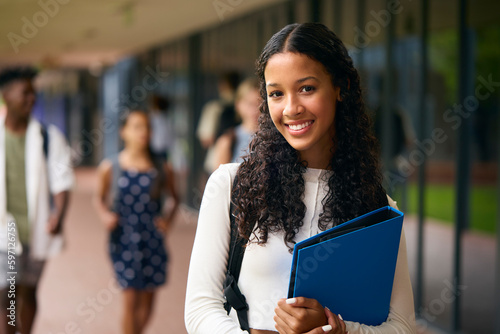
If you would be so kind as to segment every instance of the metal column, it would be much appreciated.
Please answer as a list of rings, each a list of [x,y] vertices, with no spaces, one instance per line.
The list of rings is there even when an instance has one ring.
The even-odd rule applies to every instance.
[[[357,0],[357,25],[359,29],[363,30],[365,26],[365,21],[366,1],[364,0]],[[357,60],[357,65],[358,71],[364,72],[364,48],[362,47],[358,49]],[[363,44],[367,42],[363,40]]]
[[[426,157],[424,153],[424,157],[418,171],[418,206],[417,213],[418,217],[417,242],[417,257],[416,282],[415,305],[416,315],[419,316],[423,305],[424,283],[423,252],[424,254],[424,230],[425,208]],[[422,0],[421,9],[421,30],[420,51],[421,55],[420,72],[421,72],[420,85],[419,112],[418,137],[421,142],[425,138],[425,129],[427,121],[427,110],[426,105],[428,73],[428,0]]]
[[[296,22],[296,1],[294,0],[290,0],[287,5],[287,11],[288,23],[291,24]]]
[[[470,171],[471,173],[470,158],[471,118],[463,118],[461,127],[458,129],[457,144],[458,150],[457,150],[456,199],[456,219],[454,243],[455,252],[454,257],[453,277],[454,281],[454,293],[455,299],[452,309],[451,329],[452,333],[458,333],[460,329],[461,293],[459,289],[462,281],[461,270],[462,253],[461,242],[463,232],[469,221],[470,209],[469,194],[470,196]],[[467,26],[467,0],[458,0],[459,10],[459,69],[459,101],[464,101],[470,91],[471,84],[470,71],[472,51],[469,48]]]
[[[391,116],[394,108],[394,84],[393,80],[394,76],[394,53],[395,27],[395,16],[392,17],[387,27],[386,54],[386,65],[385,63],[386,73],[383,85],[383,98],[382,119],[381,117],[382,125],[381,143],[382,147],[382,162],[386,169],[390,167],[392,159],[391,150],[391,146],[394,139],[393,132],[393,119]],[[387,0],[388,7],[393,0]],[[387,190],[390,192],[390,186]]]
[[[335,0],[334,5],[334,20],[333,24],[334,32],[337,36],[341,36],[342,20],[342,1],[344,0]]]
[[[196,176],[188,178],[188,201],[189,205],[197,208],[198,203],[195,203],[194,190],[198,188],[198,181],[200,176],[203,172],[202,150],[196,136],[196,128],[201,112],[202,107],[201,84],[201,34],[193,34],[189,39],[189,71],[188,75],[189,89],[189,102],[190,106],[189,125],[189,144],[192,149],[190,153],[190,164],[192,167],[191,175]]]
[[[496,256],[496,274],[495,278],[496,286],[496,294],[495,317],[496,321],[495,326],[495,334],[500,334],[500,146],[498,143],[496,160],[497,164],[497,213],[496,218],[497,222],[496,229],[497,247]],[[500,110],[498,110],[498,116],[497,114],[498,123],[498,127],[500,130]],[[498,105],[500,106],[500,99],[499,97]]]
[[[311,22],[321,22],[321,13],[320,15],[321,1],[319,0],[311,0],[310,3],[310,16]]]

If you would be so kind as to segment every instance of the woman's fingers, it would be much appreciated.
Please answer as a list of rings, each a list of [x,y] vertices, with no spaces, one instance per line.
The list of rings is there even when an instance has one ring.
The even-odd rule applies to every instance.
[[[296,298],[291,298],[284,300],[279,300],[281,301],[288,305],[295,307],[301,307],[315,309],[322,309],[321,305],[316,299],[312,299],[303,297],[294,297]],[[278,302],[279,306],[280,302]]]
[[[281,334],[288,334],[287,329],[286,331],[285,327],[289,328],[288,327],[284,322],[283,320],[276,316],[274,318],[276,324],[275,325],[276,330]]]
[[[278,326],[282,329],[283,333],[287,333],[290,329],[293,324],[294,318],[291,314],[287,313],[286,310],[283,309],[279,307],[278,306],[275,310],[275,314],[274,319],[277,325]]]
[[[318,334],[333,333],[332,330],[332,326],[330,325],[324,325],[326,326],[319,327],[312,330],[303,334]]]
[[[326,322],[326,317],[323,310],[323,306],[316,300],[302,297],[295,297],[297,298],[283,299],[278,300],[278,308],[289,314],[292,317],[302,322],[309,320],[316,321]],[[313,326],[309,328],[317,327],[318,326]]]
[[[319,325],[326,323],[326,321],[322,320],[317,321],[316,317],[311,317],[311,315],[306,308],[302,307],[295,307],[290,314],[290,306],[286,309],[279,306],[275,309],[275,315],[274,319],[277,325],[276,328],[280,328],[280,333],[293,334],[301,334],[309,331]],[[326,317],[323,315],[324,319]]]
[[[340,334],[346,333],[346,325],[342,318],[340,314],[337,316],[326,307],[325,308],[325,313],[327,317],[329,325],[331,325],[332,329],[332,333],[342,333]]]
[[[339,313],[338,318],[340,318],[340,324],[342,331],[342,333],[346,333],[347,334],[346,325],[342,318],[340,314]]]
[[[301,297],[285,299],[280,299],[274,313],[276,313],[275,320],[277,324],[282,330],[288,334],[305,333],[327,324],[327,317],[323,308],[317,300]]]

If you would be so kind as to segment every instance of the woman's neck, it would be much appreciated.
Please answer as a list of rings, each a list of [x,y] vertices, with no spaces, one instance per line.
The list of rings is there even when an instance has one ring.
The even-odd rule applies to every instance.
[[[125,147],[120,155],[120,163],[124,169],[128,169],[147,170],[151,168],[152,166],[151,158],[148,151],[143,149],[138,149],[130,147]]]
[[[250,133],[255,133],[258,129],[258,124],[256,124],[256,125],[251,122],[242,122],[241,125],[245,130],[246,131]]]
[[[305,150],[299,151],[299,156],[301,160],[307,162],[307,167],[311,168],[320,169],[324,169],[326,170],[331,169],[330,163],[332,159],[335,149],[333,144],[330,140],[322,143],[319,143]]]
[[[125,147],[123,150],[123,153],[128,157],[131,159],[140,159],[149,158],[149,154],[147,151],[147,150],[129,147]]]
[[[331,159],[331,155],[325,155],[324,152],[318,152],[318,153],[307,151],[309,152],[299,152],[300,160],[306,162],[308,168],[323,169],[327,170],[331,168],[330,163]]]

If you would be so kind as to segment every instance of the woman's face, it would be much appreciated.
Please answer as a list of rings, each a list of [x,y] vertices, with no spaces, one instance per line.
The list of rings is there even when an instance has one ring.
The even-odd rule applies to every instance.
[[[258,89],[250,89],[235,103],[235,107],[237,111],[241,117],[243,121],[254,127],[258,127],[258,119],[260,115],[260,111],[259,108],[262,100]]]
[[[330,152],[333,144],[335,111],[337,102],[340,98],[340,89],[333,86],[331,77],[322,64],[302,54],[289,52],[274,54],[269,60],[264,71],[267,94],[269,112],[275,126],[291,146],[300,152],[301,159],[308,161],[317,161],[319,157],[324,157],[324,161],[329,161],[331,156]]]
[[[121,131],[121,136],[124,141],[126,146],[132,146],[139,149],[146,149],[148,146],[150,138],[150,132],[149,121],[146,115],[142,113],[138,112],[131,112],[126,122]]]

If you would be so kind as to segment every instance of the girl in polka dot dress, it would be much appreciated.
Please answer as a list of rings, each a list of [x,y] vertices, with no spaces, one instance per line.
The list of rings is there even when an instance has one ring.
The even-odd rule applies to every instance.
[[[171,169],[167,164],[156,167],[149,150],[150,127],[147,115],[139,111],[132,111],[124,118],[120,133],[125,148],[113,159],[105,159],[98,168],[99,184],[96,205],[101,219],[110,232],[110,241],[109,250],[116,277],[123,290],[124,301],[123,334],[142,334],[151,314],[155,290],[166,282],[168,256],[164,242],[164,235],[169,229],[178,204],[178,200],[173,182],[174,178]],[[162,216],[162,207],[161,194],[165,191],[169,192],[174,200],[174,205],[168,216]]]

